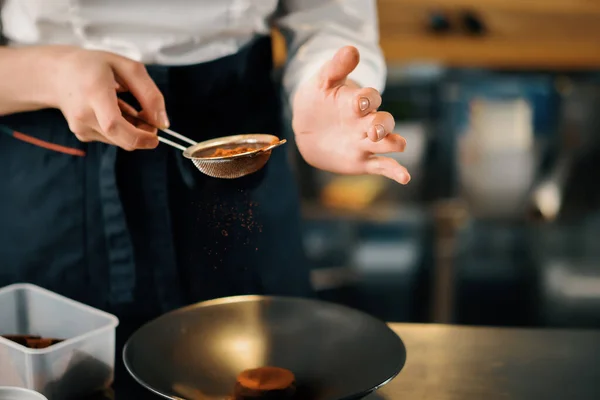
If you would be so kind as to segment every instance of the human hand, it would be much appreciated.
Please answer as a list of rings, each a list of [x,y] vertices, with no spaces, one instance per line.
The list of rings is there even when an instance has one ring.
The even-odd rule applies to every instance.
[[[393,116],[386,112],[377,111],[382,101],[379,92],[372,88],[361,88],[346,77],[357,67],[360,55],[355,47],[344,47],[338,51],[334,58],[325,64],[317,75],[300,87],[294,97],[292,106],[293,120],[292,124],[299,151],[308,164],[320,169],[340,174],[355,175],[369,174],[385,176],[402,184],[408,183],[410,179],[408,171],[393,159],[379,154],[405,151],[406,140],[399,135],[392,133],[395,123]]]
[[[155,148],[158,144],[158,139],[156,129],[135,119],[123,117],[122,111],[132,112],[117,96],[117,92],[130,91],[142,106],[141,112],[134,114],[151,124],[165,129],[169,124],[165,110],[164,98],[148,74],[144,65],[126,58],[107,52],[86,50],[70,47],[56,47],[53,59],[54,68],[50,68],[49,79],[53,80],[52,101],[51,105],[61,110],[69,125],[70,130],[83,142],[97,141],[116,145],[126,150],[145,149]]]

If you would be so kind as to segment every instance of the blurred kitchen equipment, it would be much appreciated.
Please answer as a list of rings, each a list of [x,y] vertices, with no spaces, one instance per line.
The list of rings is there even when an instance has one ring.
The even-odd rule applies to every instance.
[[[280,139],[275,136],[266,134],[247,134],[222,137],[198,143],[185,136],[166,128],[156,128],[163,132],[190,145],[184,146],[173,141],[159,136],[159,141],[182,151],[184,156],[192,161],[195,166],[203,173],[214,178],[229,179],[239,178],[253,173],[263,168],[269,159],[273,149],[286,143],[286,139]],[[212,155],[217,149],[230,150],[242,147],[249,149],[245,152],[231,155],[217,156]],[[152,125],[139,117],[134,109],[123,103],[119,103],[125,108],[124,112],[129,118],[134,118],[147,124]]]
[[[16,284],[0,289],[0,335],[38,335],[44,337],[64,339],[64,341],[44,349],[29,349],[10,340],[0,337],[0,385],[15,386],[35,390],[43,394],[50,400],[61,400],[90,394],[111,384],[113,379],[115,346],[115,330],[118,323],[117,318],[113,316],[30,284]]]
[[[13,387],[0,387],[0,400],[48,400],[44,396],[37,392],[21,388]]]
[[[540,321],[543,325],[550,326],[585,328],[598,328],[600,324],[600,275],[597,261],[568,258],[547,259],[540,270],[540,279],[539,304]]]
[[[335,176],[329,183],[324,186],[320,196],[322,204],[328,208],[351,211],[359,211],[367,209],[372,206],[380,197],[384,193],[388,183],[387,179],[381,176],[366,175],[362,176]]]
[[[568,149],[566,154],[561,154],[550,172],[542,177],[532,190],[531,197],[531,216],[535,219],[540,219],[548,221],[552,221],[557,218],[563,205],[563,197],[565,184],[566,184],[572,167],[573,159],[573,154]]]
[[[555,88],[553,76],[548,74],[495,72],[480,70],[450,70],[442,91],[442,123],[440,127],[438,158],[443,159],[438,168],[440,172],[452,186],[447,198],[458,195],[464,199],[470,214],[478,218],[522,220],[529,208],[529,196],[540,166],[540,161],[547,143],[552,139],[556,131],[559,98]],[[444,180],[439,180],[438,185],[444,185]]]
[[[456,286],[457,276],[456,255],[458,238],[461,230],[466,223],[467,217],[465,206],[461,201],[454,199],[440,200],[435,203],[433,208],[434,230],[434,246],[431,278],[430,303],[430,309],[431,321],[435,323],[455,323]]]
[[[522,221],[468,220],[456,237],[453,258],[454,265],[455,303],[453,323],[472,325],[516,326],[533,325],[534,303],[532,289],[536,282],[536,272],[532,265],[531,250],[528,241],[527,225]]]
[[[381,319],[389,321],[407,321],[422,320],[423,298],[428,285],[422,281],[424,272],[428,265],[427,261],[431,254],[428,250],[430,225],[431,221],[428,213],[419,206],[404,206],[383,220],[365,220],[355,224],[356,240],[350,248],[352,253],[349,263],[356,278],[354,285],[355,289],[354,306]]]
[[[544,326],[590,328],[600,328],[600,270],[599,266],[600,252],[598,241],[600,234],[600,213],[588,217],[576,223],[563,224],[561,221],[532,227],[531,242],[538,270],[539,282],[537,293],[539,322]]]
[[[597,180],[596,168],[581,167],[586,158],[594,157],[593,152],[600,148],[600,138],[598,134],[600,130],[600,84],[588,81],[576,82],[564,77],[557,79],[556,87],[562,98],[560,114],[558,146],[554,164],[541,178],[533,190],[531,196],[531,209],[533,216],[548,221],[554,220],[564,213],[565,204],[571,197],[576,204],[570,204],[569,213],[585,214],[591,208],[598,208],[600,204],[582,204],[582,200],[589,197],[590,191],[594,191]],[[589,175],[583,179],[591,184],[580,183],[581,177],[573,176],[582,174]],[[567,189],[567,185],[576,187]]]
[[[239,296],[208,301],[171,312],[149,323],[134,333],[125,346],[123,354],[126,367],[136,380],[151,391],[169,399],[185,398],[192,392],[197,399],[217,399],[231,395],[237,376],[241,371],[262,366],[275,366],[290,369],[295,375],[300,398],[307,400],[359,399],[388,382],[399,373],[405,363],[406,351],[400,338],[384,323],[366,314],[340,305],[313,300],[281,297]]]
[[[470,117],[467,132],[460,136],[458,146],[461,193],[468,205],[470,214],[478,217],[507,218],[522,217],[528,194],[535,176],[537,165],[537,156],[533,143],[533,124],[531,107],[528,102],[520,98],[507,100],[481,99],[472,100]]]

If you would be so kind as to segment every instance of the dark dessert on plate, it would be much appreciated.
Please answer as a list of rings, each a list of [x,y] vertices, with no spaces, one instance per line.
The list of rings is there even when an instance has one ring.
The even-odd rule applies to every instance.
[[[238,375],[234,393],[234,400],[286,400],[293,399],[296,392],[296,386],[295,377],[293,373],[287,369],[267,366],[254,369],[245,370]]]

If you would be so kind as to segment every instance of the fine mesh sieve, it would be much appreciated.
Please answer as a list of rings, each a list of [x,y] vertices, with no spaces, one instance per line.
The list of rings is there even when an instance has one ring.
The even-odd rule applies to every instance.
[[[192,161],[195,166],[203,173],[212,177],[226,179],[233,179],[245,176],[255,172],[264,167],[271,155],[273,149],[286,143],[285,139],[281,140],[275,136],[266,134],[245,134],[218,138],[194,144],[187,148],[183,149],[183,155]],[[223,156],[211,156],[216,149],[233,149],[246,146],[250,151],[238,154]]]
[[[256,172],[265,166],[271,155],[273,149],[286,143],[286,140],[267,134],[247,134],[222,137],[198,143],[187,137],[169,129],[156,128],[162,132],[191,145],[185,146],[163,137],[158,136],[159,141],[182,151],[184,157],[190,159],[200,172],[215,178],[228,179],[239,178]],[[151,125],[143,119],[139,115],[131,106],[121,100],[119,103],[123,113],[128,117],[136,119],[146,124]],[[230,150],[241,147],[248,148],[248,151],[242,153],[222,156],[212,156],[217,149]]]

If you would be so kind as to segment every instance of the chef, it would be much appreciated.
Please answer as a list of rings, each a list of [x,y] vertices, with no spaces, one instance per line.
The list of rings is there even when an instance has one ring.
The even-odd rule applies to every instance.
[[[15,282],[30,282],[139,323],[178,306],[206,299],[241,294],[310,295],[309,275],[301,244],[298,189],[284,147],[274,151],[270,161],[262,171],[237,180],[220,180],[201,175],[178,151],[158,143],[156,127],[169,127],[198,141],[239,133],[267,133],[282,136],[282,104],[290,102],[295,143],[304,159],[313,167],[342,174],[379,174],[405,185],[411,179],[405,168],[381,154],[403,151],[406,140],[392,132],[395,122],[390,114],[378,111],[386,70],[379,46],[375,0],[104,0],[0,0],[4,46],[0,51],[0,287]],[[282,79],[283,97],[272,80],[271,26],[277,26],[285,35],[290,53]],[[141,124],[122,115],[125,102],[135,107],[150,124]]]

